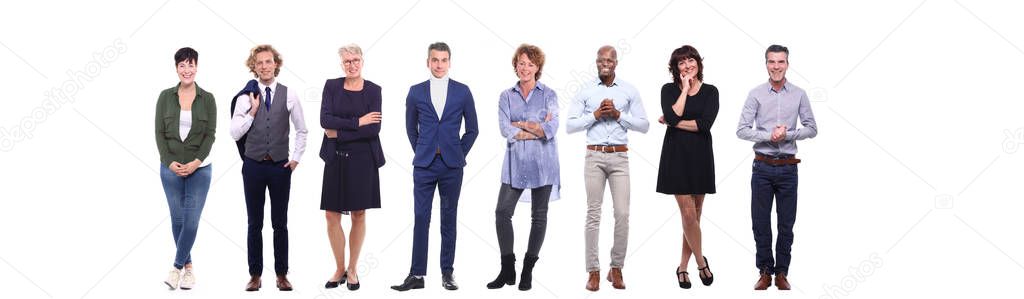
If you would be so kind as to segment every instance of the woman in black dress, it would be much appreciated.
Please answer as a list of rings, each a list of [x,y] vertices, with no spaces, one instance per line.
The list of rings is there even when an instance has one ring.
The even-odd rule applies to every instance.
[[[321,209],[325,210],[328,236],[335,259],[337,268],[324,287],[333,288],[347,282],[348,289],[355,290],[360,286],[357,273],[359,256],[365,235],[365,209],[380,208],[380,186],[378,168],[385,164],[379,139],[382,101],[381,87],[361,77],[363,62],[361,49],[354,44],[338,49],[346,77],[328,80],[324,87],[320,117],[321,125],[325,130],[320,155],[325,162],[321,203]],[[347,268],[345,262],[345,235],[340,223],[342,214],[351,214],[352,225],[349,236],[349,246],[350,256]]]
[[[702,250],[701,239],[700,218],[705,195],[715,193],[714,167],[711,128],[719,109],[719,95],[716,87],[703,83],[703,66],[701,57],[694,47],[686,45],[673,51],[669,63],[669,68],[674,82],[665,84],[661,91],[661,104],[663,112],[661,122],[667,125],[661,156],[657,184],[657,192],[674,195],[680,211],[684,233],[681,259],[676,274],[680,288],[689,288],[691,284],[688,277],[687,266],[691,253],[698,265],[699,276],[704,285],[710,285],[714,279]]]

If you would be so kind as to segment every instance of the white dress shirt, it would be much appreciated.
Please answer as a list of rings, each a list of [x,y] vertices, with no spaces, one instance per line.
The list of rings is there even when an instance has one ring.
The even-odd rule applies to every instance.
[[[449,82],[449,78],[446,74],[443,78],[437,78],[432,75],[429,81],[430,83],[430,91],[431,101],[437,113],[439,120],[443,114],[447,93]]]
[[[295,131],[295,141],[294,146],[289,156],[292,161],[299,162],[305,150],[308,129],[305,124],[303,112],[298,96],[294,89],[288,89],[286,103],[286,107],[289,112],[291,122]],[[233,139],[237,141],[248,132],[253,122],[254,117],[248,113],[252,106],[249,95],[242,95],[237,98],[236,106],[231,119],[231,125],[230,132]],[[278,85],[276,81],[268,85],[264,85],[261,81],[258,85],[261,92],[261,96],[264,97],[265,89],[269,86],[271,97],[271,105],[277,103],[278,99],[273,96],[277,89]]]

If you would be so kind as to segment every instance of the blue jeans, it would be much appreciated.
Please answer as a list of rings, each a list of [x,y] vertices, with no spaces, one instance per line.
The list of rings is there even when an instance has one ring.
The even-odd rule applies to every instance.
[[[761,161],[754,161],[753,166],[751,183],[752,197],[751,206],[752,228],[756,246],[756,266],[761,273],[774,274],[788,274],[791,257],[791,248],[793,241],[793,227],[796,219],[797,203],[798,169],[796,164],[774,166]],[[772,228],[771,209],[773,205],[773,199],[776,205],[777,223],[778,233],[775,248],[775,258],[772,254]]]
[[[172,221],[172,233],[177,248],[173,266],[178,269],[182,269],[187,264],[191,263],[190,253],[195,240],[202,210],[204,206],[211,181],[211,172],[212,165],[201,167],[187,177],[180,177],[172,171],[165,165],[161,165],[160,174]]]

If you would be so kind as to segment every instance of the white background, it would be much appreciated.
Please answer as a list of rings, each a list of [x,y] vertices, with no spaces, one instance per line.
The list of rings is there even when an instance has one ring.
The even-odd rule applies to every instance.
[[[1,115],[0,298],[285,297],[289,298],[394,297],[478,298],[482,296],[549,298],[607,298],[631,296],[858,298],[879,297],[1012,297],[1024,275],[1020,186],[1024,125],[1019,87],[1024,59],[1024,33],[1017,3],[998,1],[737,2],[709,1],[398,1],[295,4],[284,1],[252,1],[247,4],[187,0],[179,1],[71,1],[10,3],[0,13],[0,82],[4,82]],[[651,119],[658,117],[659,86],[671,79],[665,67],[671,50],[691,43],[705,56],[705,80],[719,88],[721,108],[714,129],[718,194],[708,195],[703,220],[704,248],[716,277],[714,286],[680,290],[669,271],[678,263],[682,235],[677,207],[671,197],[654,192],[663,128],[653,124],[649,134],[630,133],[632,185],[631,236],[625,271],[626,291],[615,290],[604,280],[598,293],[586,292],[583,232],[585,202],[582,171],[584,134],[565,135],[565,110],[575,91],[595,73],[594,54],[603,43],[620,47],[618,76],[639,88]],[[243,63],[250,48],[258,43],[271,43],[283,54],[285,68],[278,80],[299,93],[311,131],[306,153],[293,177],[289,218],[293,293],[280,293],[273,286],[269,215],[265,229],[266,274],[261,292],[246,294],[245,213],[239,161],[228,131],[227,102],[250,77]],[[500,268],[493,215],[504,143],[497,130],[496,105],[500,91],[516,83],[510,63],[514,47],[525,42],[540,46],[548,56],[541,81],[559,91],[563,122],[558,134],[564,198],[551,204],[547,236],[531,292],[484,289]],[[460,206],[456,277],[462,289],[451,293],[440,288],[438,216],[433,218],[427,288],[399,294],[387,288],[402,281],[409,268],[413,223],[411,152],[404,129],[404,100],[409,86],[427,79],[426,46],[444,40],[452,46],[451,77],[472,87],[479,116],[480,134],[468,158]],[[318,112],[323,81],[342,75],[336,49],[357,42],[365,51],[364,77],[384,87],[382,142],[389,161],[381,171],[383,208],[368,212],[368,230],[360,271],[363,290],[323,290],[322,285],[334,270],[319,203],[323,164],[319,159]],[[749,212],[750,143],[734,137],[740,109],[750,88],[767,80],[762,51],[774,42],[791,48],[789,79],[809,92],[821,134],[800,144],[800,201],[790,278],[795,290],[754,292],[750,289],[757,277]],[[218,131],[213,153],[213,179],[193,253],[198,284],[192,291],[167,291],[162,283],[174,255],[167,205],[157,173],[159,161],[151,127],[157,93],[177,83],[172,56],[183,45],[200,51],[197,82],[218,99]],[[522,257],[528,232],[529,207],[521,204],[514,218],[517,256]],[[610,198],[600,236],[602,265],[607,265],[611,239]],[[55,101],[52,91],[61,89],[67,97]]]

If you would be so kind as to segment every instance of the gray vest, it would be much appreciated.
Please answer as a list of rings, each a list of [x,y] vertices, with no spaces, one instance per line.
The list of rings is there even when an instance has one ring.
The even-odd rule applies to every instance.
[[[289,115],[287,108],[287,87],[278,82],[276,90],[271,98],[272,102],[269,112],[262,102],[256,113],[252,124],[248,132],[245,147],[245,156],[261,162],[268,154],[274,162],[288,159],[288,135],[290,130]]]

